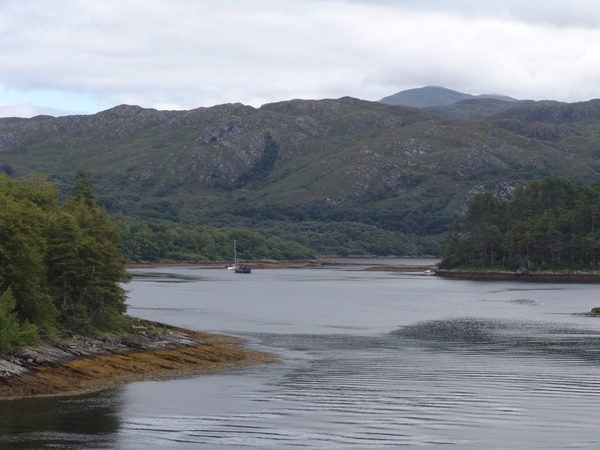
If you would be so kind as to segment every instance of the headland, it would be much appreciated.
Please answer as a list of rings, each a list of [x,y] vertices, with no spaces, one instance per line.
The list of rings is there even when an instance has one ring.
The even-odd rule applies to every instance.
[[[167,379],[242,368],[257,364],[277,361],[277,356],[264,352],[245,348],[243,339],[194,331],[141,320],[136,333],[125,336],[106,336],[99,338],[76,336],[61,338],[45,335],[35,347],[19,348],[9,355],[0,358],[0,400],[11,400],[23,398],[77,395],[118,387],[130,382]]]

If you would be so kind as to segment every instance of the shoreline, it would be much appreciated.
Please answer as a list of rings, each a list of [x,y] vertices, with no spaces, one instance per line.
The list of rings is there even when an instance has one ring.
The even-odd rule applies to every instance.
[[[362,265],[369,266],[364,270],[387,271],[402,271],[406,272],[430,270],[438,269],[436,264],[418,265],[397,265],[358,263],[348,262],[354,260],[359,260],[364,258],[385,260],[402,259],[426,259],[439,260],[439,258],[429,257],[375,257],[368,255],[363,256],[341,257],[324,256],[320,259],[308,260],[272,260],[240,261],[247,265],[252,269],[293,268],[315,268],[338,267],[358,267]],[[228,268],[232,263],[232,261],[213,261],[183,262],[170,261],[172,262],[131,262],[126,265],[127,269],[146,268],[173,267],[199,267],[220,269],[221,268]],[[339,261],[334,258],[342,259],[346,259],[349,261]]]
[[[129,269],[132,268],[146,268],[169,267],[200,267],[220,269],[221,268],[227,268],[231,265],[233,261],[229,262],[225,261],[202,261],[198,262],[149,262],[129,263],[125,266]],[[263,261],[257,261],[247,262],[239,261],[247,265],[252,269],[277,268],[304,268],[302,267],[318,268],[327,263],[315,260],[289,261],[272,261],[267,260]]]
[[[243,347],[245,340],[236,337],[199,332],[162,324],[154,324],[165,330],[163,334],[152,336],[141,334],[135,337],[95,339],[80,337],[59,343],[48,337],[43,338],[37,347],[18,348],[11,354],[0,358],[0,402],[30,398],[71,396],[91,393],[114,388],[133,382],[163,380],[242,368],[278,360],[276,355]]]
[[[407,260],[430,260],[439,261],[441,258],[432,255],[416,256],[380,256],[379,255],[350,255],[346,256],[338,255],[317,255],[315,259],[282,260],[266,259],[245,261],[240,259],[238,262],[243,263],[253,268],[304,267],[337,266],[354,265],[358,264],[349,261],[365,259],[385,261],[402,259]],[[168,260],[162,261],[131,261],[125,265],[129,268],[160,267],[202,267],[225,268],[230,267],[234,260],[202,261],[178,261]],[[387,264],[380,264],[384,266]]]
[[[497,280],[527,281],[570,282],[600,282],[600,272],[590,271],[573,271],[551,272],[515,272],[498,270],[476,271],[449,269],[437,269],[434,274],[439,277],[450,278],[480,280],[486,280],[490,281]]]

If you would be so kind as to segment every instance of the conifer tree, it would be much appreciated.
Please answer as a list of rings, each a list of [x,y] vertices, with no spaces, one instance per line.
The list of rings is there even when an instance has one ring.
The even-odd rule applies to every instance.
[[[11,288],[15,301],[16,311],[21,320],[27,320],[45,330],[52,330],[57,312],[47,291],[46,268],[44,261],[46,243],[43,237],[43,231],[47,223],[47,211],[56,207],[54,200],[56,192],[52,186],[38,178],[32,178],[22,181],[14,181],[0,173],[0,294]]]
[[[107,211],[100,206],[93,192],[92,185],[82,171],[78,171],[75,177],[75,184],[54,221],[48,237],[48,252],[49,280],[56,306],[59,310],[61,323],[69,329],[89,333],[98,330],[108,330],[117,328],[122,324],[126,306],[126,294],[120,283],[129,279],[124,266],[126,262],[119,249],[119,232],[117,227],[113,225]]]

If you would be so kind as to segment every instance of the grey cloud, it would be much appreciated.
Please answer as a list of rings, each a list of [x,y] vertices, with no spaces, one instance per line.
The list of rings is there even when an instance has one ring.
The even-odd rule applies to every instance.
[[[568,26],[592,28],[600,29],[600,2],[592,0],[456,0],[344,0],[349,4],[360,4],[369,5],[378,4],[396,10],[438,12],[442,11],[470,18],[501,18],[531,24],[543,24],[561,27]]]
[[[0,1],[0,87],[15,90],[44,90],[91,93],[101,104],[133,103],[148,107],[179,109],[237,101],[256,106],[267,102],[296,98],[340,97],[346,95],[375,100],[399,90],[433,84],[474,93],[500,93],[524,98],[555,98],[568,101],[581,100],[594,95],[600,72],[598,16],[600,5],[584,0],[571,0],[569,11],[562,11],[566,2],[460,0],[452,1],[421,0],[391,1],[266,0],[238,1],[141,0],[89,2],[70,0]],[[578,26],[563,27],[561,20]],[[69,110],[69,105],[50,105]]]

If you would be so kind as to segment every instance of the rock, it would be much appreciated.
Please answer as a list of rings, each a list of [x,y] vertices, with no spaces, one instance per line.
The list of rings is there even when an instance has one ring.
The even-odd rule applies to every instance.
[[[143,334],[138,328],[138,336],[131,336],[97,339],[81,336],[74,336],[71,341],[60,344],[50,336],[43,336],[35,347],[15,349],[12,354],[0,357],[0,383],[15,376],[21,376],[33,373],[39,366],[57,366],[71,362],[78,359],[114,355],[125,355],[136,352],[152,352],[202,346],[203,342],[186,332],[163,324],[152,322],[157,328],[161,328],[162,332],[155,336],[148,335],[144,330]]]
[[[600,307],[595,307],[591,309],[591,314],[600,315]]]

